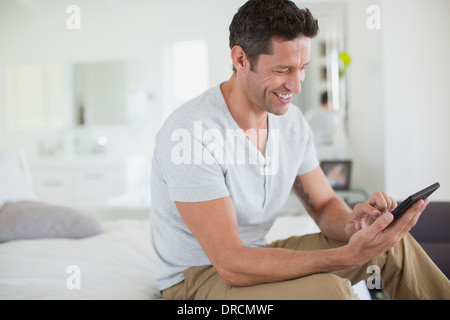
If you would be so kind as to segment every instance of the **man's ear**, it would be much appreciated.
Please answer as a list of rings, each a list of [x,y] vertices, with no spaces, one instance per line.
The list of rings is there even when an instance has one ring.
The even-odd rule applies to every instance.
[[[242,71],[251,69],[250,68],[250,63],[245,52],[241,46],[235,45],[231,50],[231,56],[233,63],[234,66],[237,71]]]

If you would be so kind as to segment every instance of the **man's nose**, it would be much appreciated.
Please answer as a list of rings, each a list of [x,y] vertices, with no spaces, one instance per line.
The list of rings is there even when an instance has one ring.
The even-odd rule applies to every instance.
[[[300,70],[298,71],[292,72],[288,80],[285,85],[287,89],[294,93],[300,93],[301,91],[301,85],[305,78],[305,74],[304,70]]]

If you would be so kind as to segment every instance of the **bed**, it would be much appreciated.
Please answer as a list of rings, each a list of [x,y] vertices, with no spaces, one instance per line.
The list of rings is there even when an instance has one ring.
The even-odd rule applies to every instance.
[[[147,299],[161,299],[160,294],[156,286],[152,271],[154,256],[150,245],[149,220],[118,219],[100,222],[104,231],[97,235],[80,239],[51,238],[16,240],[0,244],[0,299],[124,299],[142,300]],[[276,223],[268,236],[269,239],[276,239],[290,231],[297,230],[315,229],[311,221],[305,217],[282,217]],[[362,283],[354,287],[361,299],[370,299],[369,295]]]
[[[154,257],[150,240],[150,219],[129,219],[125,218],[111,219],[99,219],[88,213],[40,202],[34,193],[24,185],[31,179],[25,174],[20,177],[18,173],[25,172],[19,165],[12,170],[11,164],[15,161],[6,161],[0,156],[0,181],[14,181],[17,186],[9,186],[7,196],[3,195],[0,206],[0,299],[5,300],[30,299],[57,299],[70,300],[74,299],[93,300],[105,299],[110,300],[151,300],[162,299],[152,273]],[[291,235],[315,232],[319,229],[308,215],[286,215],[278,219],[268,234],[268,241],[287,237]],[[363,281],[353,287],[361,299],[371,299]],[[22,161],[20,156],[16,154],[9,158]],[[7,162],[11,166],[5,172],[5,167]],[[14,180],[1,180],[6,178]],[[25,179],[23,183],[19,179]]]
[[[67,239],[61,238],[11,241],[0,245],[0,299],[158,299],[160,296],[152,275],[153,254],[150,248],[148,221],[122,219],[115,221],[106,221],[101,224],[104,230],[101,234],[81,239]]]

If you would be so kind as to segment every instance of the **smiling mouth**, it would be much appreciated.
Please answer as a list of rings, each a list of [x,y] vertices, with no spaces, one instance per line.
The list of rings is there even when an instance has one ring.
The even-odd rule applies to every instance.
[[[282,94],[275,92],[273,93],[278,97],[282,99],[287,100],[292,98],[293,94]]]

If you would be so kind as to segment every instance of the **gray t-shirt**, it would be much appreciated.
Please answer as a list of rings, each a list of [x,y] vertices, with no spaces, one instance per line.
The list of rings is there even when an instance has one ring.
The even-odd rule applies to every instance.
[[[171,114],[157,135],[152,164],[151,185],[152,208],[151,213],[151,236],[156,255],[155,274],[158,286],[162,290],[180,282],[184,279],[183,271],[191,267],[212,264],[198,242],[183,222],[173,201],[190,202],[200,202],[231,196],[236,211],[240,238],[246,246],[258,247],[266,245],[265,236],[284,206],[291,190],[296,176],[312,171],[319,166],[314,146],[312,133],[301,112],[296,106],[290,105],[288,111],[282,116],[268,114],[269,131],[264,155],[252,144],[230,114],[219,85],[182,105]],[[258,134],[250,131],[246,135]]]

